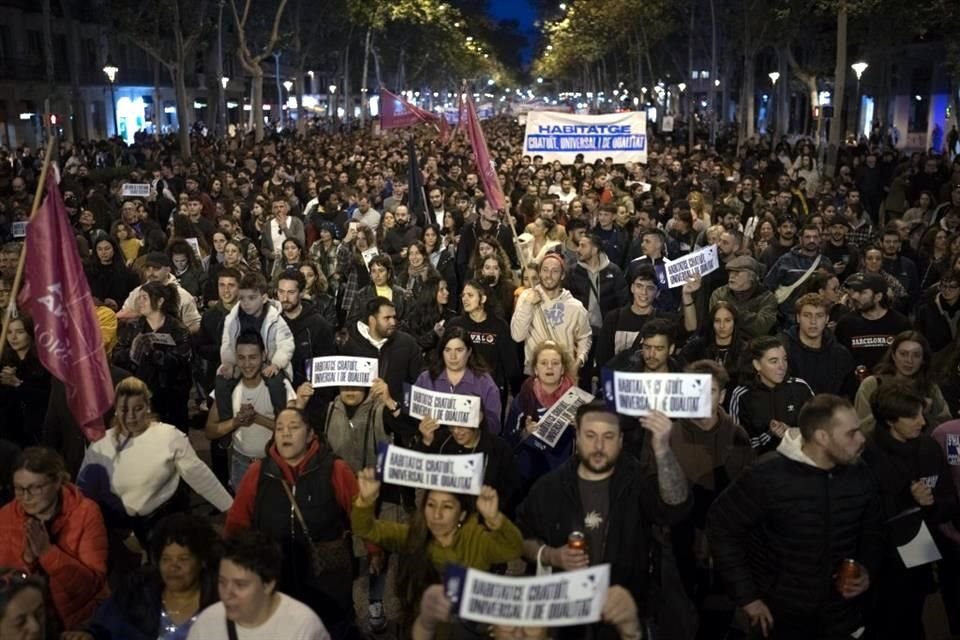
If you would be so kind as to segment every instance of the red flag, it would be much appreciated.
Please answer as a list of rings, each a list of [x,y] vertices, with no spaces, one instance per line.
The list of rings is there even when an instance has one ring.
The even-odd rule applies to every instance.
[[[381,87],[380,94],[380,117],[381,129],[388,129],[408,127],[423,123],[438,126],[439,117],[410,103],[404,98]]]
[[[74,417],[89,440],[98,440],[104,433],[102,417],[114,403],[114,391],[92,296],[77,249],[75,235],[70,225],[61,194],[52,176],[46,180],[47,196],[28,226],[24,274],[25,284],[18,298],[19,305],[34,319],[36,348],[41,363],[65,385],[68,404]]]
[[[482,130],[471,96],[467,95],[463,98],[463,104],[460,115],[466,117],[462,125],[466,132],[472,147],[479,174],[488,203],[493,209],[500,210],[506,209],[506,200]]]

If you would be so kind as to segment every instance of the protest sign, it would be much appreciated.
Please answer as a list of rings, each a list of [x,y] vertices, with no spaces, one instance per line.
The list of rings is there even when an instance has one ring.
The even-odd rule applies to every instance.
[[[148,183],[126,183],[122,185],[121,194],[122,197],[130,197],[145,198],[150,196],[151,192],[151,185]]]
[[[360,253],[363,259],[367,268],[369,269],[369,266],[372,259],[378,255],[379,255],[379,251],[377,247],[371,247],[366,250]]]
[[[185,239],[187,243],[193,250],[198,260],[202,259],[199,243],[197,238],[193,237],[189,237]]]
[[[394,445],[387,445],[378,455],[377,470],[379,479],[389,484],[473,495],[480,495],[485,468],[484,454],[480,453],[465,455],[445,455],[425,453],[398,447]]]
[[[306,363],[306,376],[314,388],[336,386],[370,387],[378,374],[378,363],[376,359],[372,358],[336,356],[314,358]]]
[[[507,577],[458,566],[450,566],[445,573],[445,592],[458,616],[463,619],[486,624],[517,626],[532,626],[555,627],[588,624],[599,621],[609,586],[610,564],[603,564],[579,570],[534,577]]]
[[[586,162],[591,163],[599,159],[612,158],[614,163],[621,164],[628,162],[647,163],[646,113],[642,112],[628,112],[594,115],[585,115],[538,111],[530,111],[527,115],[524,142],[524,153],[532,156],[539,155],[548,163],[557,160],[565,164],[573,164],[578,154],[583,154]]]
[[[555,447],[567,426],[573,423],[577,409],[582,405],[593,400],[594,396],[579,387],[572,387],[555,402],[543,415],[540,419],[536,430],[531,434],[551,447]]]
[[[427,417],[434,417],[441,425],[478,428],[481,416],[481,402],[479,397],[475,396],[438,392],[415,386],[410,386],[407,391],[406,396],[407,413],[412,417],[420,419]]]
[[[674,116],[664,116],[661,120],[660,127],[661,133],[672,133],[674,130]]]
[[[30,221],[16,221],[11,224],[11,237],[17,239],[26,237],[27,227]]]
[[[643,416],[653,411],[659,411],[673,418],[702,418],[711,416],[712,377],[708,374],[662,373],[631,373],[604,369],[602,373],[604,394],[607,403],[612,405],[618,413],[630,416]]]
[[[716,245],[709,245],[675,260],[665,260],[664,265],[667,277],[667,281],[670,288],[681,286],[696,274],[702,276],[719,269],[719,260]]]

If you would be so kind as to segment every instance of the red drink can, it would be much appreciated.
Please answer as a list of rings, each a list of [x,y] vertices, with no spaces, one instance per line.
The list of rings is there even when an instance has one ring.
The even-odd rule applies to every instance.
[[[849,559],[844,559],[836,574],[836,587],[838,591],[842,593],[845,586],[851,581],[860,578],[860,569],[855,560]]]
[[[587,548],[587,542],[585,534],[579,531],[574,531],[569,534],[567,545],[570,548],[586,552]]]

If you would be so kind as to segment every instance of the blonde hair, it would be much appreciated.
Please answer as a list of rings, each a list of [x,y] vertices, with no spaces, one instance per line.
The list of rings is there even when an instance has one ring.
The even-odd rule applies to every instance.
[[[557,352],[560,356],[562,365],[564,369],[563,373],[563,377],[570,377],[573,367],[573,361],[572,357],[564,346],[552,340],[546,340],[536,345],[533,351],[531,361],[535,370],[536,364],[540,356],[544,351],[551,350]]]
[[[115,388],[115,408],[119,409],[121,399],[127,399],[135,397],[140,397],[144,398],[147,404],[150,417],[153,417],[151,405],[152,393],[144,381],[138,378],[132,376],[122,380]],[[116,432],[117,436],[128,434],[117,412],[115,412],[112,422],[112,426],[116,427]]]

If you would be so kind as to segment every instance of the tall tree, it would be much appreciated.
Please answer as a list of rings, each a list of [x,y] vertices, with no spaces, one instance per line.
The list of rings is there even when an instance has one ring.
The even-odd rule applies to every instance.
[[[264,137],[263,100],[263,83],[264,73],[261,63],[274,52],[280,38],[280,25],[289,0],[258,0],[255,7],[253,0],[243,0],[243,12],[238,10],[238,0],[229,0],[234,19],[237,33],[237,54],[242,66],[252,78],[252,115],[254,122],[255,141],[260,142]]]

